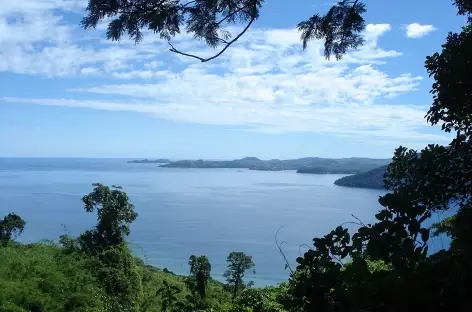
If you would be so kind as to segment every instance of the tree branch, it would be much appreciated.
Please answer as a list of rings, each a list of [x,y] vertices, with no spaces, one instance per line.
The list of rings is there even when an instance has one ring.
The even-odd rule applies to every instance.
[[[350,215],[357,220],[362,226],[367,227],[360,219],[353,214]]]
[[[168,44],[172,47],[169,50],[174,53],[175,53],[189,57],[197,59],[201,61],[201,62],[205,62],[205,59],[201,57],[194,55],[186,53],[179,51],[168,41]]]
[[[225,44],[226,44],[230,43],[226,40],[222,38],[216,37],[212,37],[215,39]]]
[[[203,58],[196,55],[191,54],[182,52],[178,50],[168,41],[168,43],[171,47],[170,51],[174,53],[175,53],[200,60],[202,62],[207,62],[212,60],[218,57],[222,54],[235,42],[248,30],[256,18],[253,16],[242,32],[237,35],[234,39],[226,43],[226,46],[219,52],[213,56],[208,58]]]
[[[240,8],[239,8],[226,16],[215,24],[219,25],[221,24],[221,23],[229,18],[234,15],[240,12],[248,7],[250,5],[246,5],[244,6]]]
[[[350,221],[348,221],[341,224],[341,226],[343,226],[347,224],[353,224],[359,226],[363,226],[363,224],[356,222]]]
[[[184,8],[191,4],[197,2],[195,1],[190,1],[182,5],[183,9]]]
[[[305,244],[300,244],[298,250],[299,248],[299,255],[302,256],[303,256],[302,252],[301,251],[301,247],[306,247],[309,251],[311,248],[309,245]]]
[[[283,257],[286,263],[285,268],[288,268],[290,271],[293,276],[294,271],[293,271],[285,254],[283,251],[281,246],[284,242],[283,240],[283,242],[279,244],[277,239],[278,233],[283,226],[281,226],[276,232],[275,236],[274,237],[276,245],[279,250],[279,251]]]

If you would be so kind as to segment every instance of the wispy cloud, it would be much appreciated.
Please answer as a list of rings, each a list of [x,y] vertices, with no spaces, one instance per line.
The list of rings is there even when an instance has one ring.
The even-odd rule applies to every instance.
[[[282,109],[276,106],[252,104],[246,102],[236,103],[232,102],[228,103],[222,101],[216,105],[212,102],[208,103],[198,102],[191,104],[181,102],[171,103],[157,103],[153,100],[113,101],[83,100],[52,98],[7,98],[2,99],[10,103],[21,103],[54,106],[63,106],[115,111],[130,111],[151,114],[173,120],[205,124],[233,126],[243,129],[254,131],[271,133],[294,132],[294,131],[330,134],[377,139],[385,139],[405,141],[422,141],[426,140],[437,141],[444,141],[444,137],[438,135],[421,133],[412,131],[425,114],[422,109],[404,105],[387,105],[379,104],[367,106],[359,106],[351,104],[345,104],[337,106],[325,106],[315,107],[295,105],[285,105]]]
[[[106,110],[132,111],[184,122],[228,126],[246,130],[276,133],[297,131],[349,136],[360,138],[416,141],[429,140],[439,141],[442,137],[425,133],[423,126],[426,106],[388,105],[390,98],[417,90],[422,78],[406,72],[398,75],[390,75],[377,66],[402,55],[400,51],[382,49],[378,39],[392,29],[389,24],[369,24],[364,34],[366,43],[360,50],[349,52],[341,61],[327,60],[323,57],[323,43],[319,41],[312,42],[306,51],[302,51],[299,35],[295,29],[253,29],[232,48],[213,62],[204,64],[170,53],[166,44],[150,33],[139,46],[128,40],[118,43],[104,41],[103,33],[85,32],[64,18],[84,6],[84,1],[50,0],[33,0],[17,1],[7,0],[0,10],[0,71],[39,76],[72,78],[80,76],[97,78],[100,83],[83,85],[67,90],[65,98],[29,98],[5,97],[4,102],[73,107]],[[209,55],[215,52],[194,41],[189,35],[181,35],[174,39],[175,44],[189,52]]]
[[[413,24],[406,25],[405,28],[406,32],[406,36],[409,38],[420,38],[425,36],[437,29],[432,25],[424,25],[417,23],[411,23]]]

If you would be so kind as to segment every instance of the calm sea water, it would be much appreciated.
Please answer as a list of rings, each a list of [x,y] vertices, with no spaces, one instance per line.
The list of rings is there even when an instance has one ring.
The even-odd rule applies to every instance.
[[[190,169],[160,168],[155,164],[127,164],[125,159],[0,159],[0,216],[14,211],[27,221],[26,229],[19,240],[25,242],[34,242],[43,239],[58,239],[59,235],[66,234],[77,235],[95,224],[96,215],[84,211],[81,197],[91,191],[94,182],[110,185],[121,185],[129,195],[139,215],[132,227],[132,233],[129,238],[133,251],[149,264],[183,274],[188,274],[187,262],[190,255],[207,255],[212,263],[212,276],[221,281],[226,257],[230,251],[242,251],[252,256],[256,266],[256,274],[251,277],[257,285],[274,284],[288,278],[288,273],[284,268],[285,263],[274,241],[276,231],[281,227],[278,238],[285,242],[282,247],[294,268],[296,258],[306,250],[306,245],[312,245],[312,238],[325,234],[341,223],[353,220],[352,213],[364,222],[371,222],[375,213],[379,210],[378,198],[383,192],[375,190],[344,188],[333,185],[334,181],[342,175],[321,175],[299,174],[292,171],[272,172],[229,169]]]

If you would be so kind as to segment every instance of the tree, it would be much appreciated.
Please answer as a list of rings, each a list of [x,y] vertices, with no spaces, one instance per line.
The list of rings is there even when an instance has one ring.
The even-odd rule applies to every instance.
[[[109,298],[108,306],[110,311],[137,311],[142,294],[142,284],[135,263],[134,258],[125,241],[125,237],[130,234],[130,224],[137,218],[137,214],[134,210],[134,206],[130,201],[128,195],[118,186],[109,187],[95,182],[93,191],[82,198],[87,212],[97,211],[97,223],[94,228],[83,233],[76,241],[66,236],[62,236],[60,241],[66,253],[83,252],[89,255],[95,262],[94,274],[97,277]]]
[[[243,35],[259,17],[259,12],[265,0],[198,0],[192,1],[162,0],[88,0],[87,14],[82,21],[82,25],[85,29],[94,28],[104,19],[110,19],[106,33],[107,38],[114,41],[118,41],[126,34],[138,44],[143,38],[143,29],[147,29],[155,33],[168,42],[171,52],[194,58],[204,62],[215,59],[223,53]],[[364,42],[360,34],[365,28],[365,23],[362,16],[366,10],[361,0],[339,0],[325,15],[315,14],[307,20],[298,24],[304,49],[309,41],[315,39],[325,39],[325,49],[324,53],[327,59],[333,54],[338,60],[345,54],[348,48],[356,48]],[[202,40],[211,48],[222,46],[216,54],[210,57],[203,57],[183,52],[179,50],[171,43],[171,39],[182,31],[183,27],[187,33],[192,33],[197,40]],[[235,34],[231,34],[224,26],[228,26],[242,22],[244,28]]]
[[[5,246],[9,242],[17,238],[23,231],[26,223],[22,218],[17,215],[13,213],[9,213],[8,215],[3,218],[0,222],[0,246]]]
[[[298,265],[289,282],[289,297],[284,305],[289,311],[411,311],[427,310],[442,311],[468,311],[472,309],[472,300],[465,290],[472,281],[472,266],[470,262],[472,233],[471,227],[472,221],[472,106],[471,100],[472,84],[472,0],[457,0],[458,13],[469,16],[467,26],[459,33],[450,33],[440,53],[427,57],[425,65],[428,72],[435,80],[432,86],[433,103],[426,116],[428,123],[441,125],[445,132],[455,132],[455,137],[448,146],[430,145],[419,151],[398,147],[387,170],[385,185],[392,191],[378,199],[382,208],[376,216],[377,222],[373,224],[365,224],[358,220],[359,229],[351,236],[346,228],[340,226],[323,237],[314,239],[314,248],[297,259]],[[428,245],[430,230],[425,224],[434,212],[452,210],[458,211],[455,215],[433,226],[434,234],[445,233],[453,238],[450,248],[428,255]],[[420,296],[415,290],[421,290]]]
[[[94,229],[85,232],[80,238],[80,243],[83,249],[89,252],[100,252],[114,246],[118,246],[125,242],[125,236],[130,235],[130,224],[137,218],[137,214],[134,210],[134,205],[130,203],[128,196],[119,186],[113,186],[110,188],[99,183],[95,183],[93,191],[81,199],[85,205],[85,211],[90,212],[97,211],[97,224]]]
[[[195,278],[196,289],[203,300],[206,296],[206,289],[209,278],[210,280],[211,265],[207,257],[203,255],[204,256],[197,256],[193,255],[189,258],[190,274]]]
[[[244,252],[231,252],[227,258],[227,270],[223,273],[231,290],[234,299],[240,291],[245,288],[244,280],[243,279],[245,275],[249,270],[255,266],[251,256],[247,256]]]
[[[163,286],[157,290],[156,295],[157,296],[161,295],[161,310],[162,312],[166,312],[168,308],[173,308],[176,303],[178,299],[176,295],[180,293],[181,291],[179,287],[169,284],[165,279],[163,282]]]

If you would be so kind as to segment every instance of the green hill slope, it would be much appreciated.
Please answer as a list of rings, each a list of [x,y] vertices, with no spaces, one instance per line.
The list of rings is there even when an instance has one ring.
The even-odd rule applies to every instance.
[[[359,188],[386,189],[384,183],[383,178],[387,170],[387,166],[382,166],[365,172],[359,173],[341,178],[335,181],[334,184],[340,186]]]
[[[16,312],[39,311],[51,312],[68,311],[100,312],[109,310],[108,304],[109,300],[103,288],[95,276],[96,262],[85,255],[80,253],[68,253],[60,246],[50,242],[24,245],[14,243],[4,247],[0,247],[0,312]],[[185,283],[185,277],[176,275],[151,266],[146,266],[140,259],[134,258],[135,266],[142,284],[142,293],[140,297],[142,311],[161,311],[162,297],[156,295],[157,290],[163,287],[164,280],[181,290],[177,295],[177,300],[184,303],[189,293]],[[229,293],[223,289],[223,284],[210,279],[208,287],[208,304],[213,307],[220,307],[229,302],[231,297]]]

